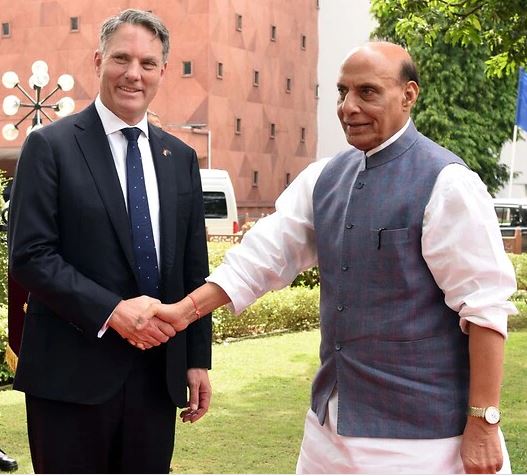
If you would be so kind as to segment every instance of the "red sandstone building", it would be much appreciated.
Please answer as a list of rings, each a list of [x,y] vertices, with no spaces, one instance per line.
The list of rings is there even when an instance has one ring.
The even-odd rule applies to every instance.
[[[168,70],[161,88],[151,107],[160,117],[165,128],[197,149],[201,167],[228,169],[233,180],[241,217],[247,212],[254,218],[272,208],[275,198],[299,172],[316,157],[316,140],[318,29],[318,0],[139,0],[135,2],[120,0],[0,0],[0,75],[7,71],[16,71],[25,90],[33,62],[41,58],[49,64],[50,83],[42,93],[50,93],[61,73],[74,75],[75,87],[68,93],[60,91],[55,96],[69,95],[75,100],[77,112],[92,102],[97,92],[98,84],[93,65],[93,54],[97,47],[99,26],[104,19],[126,8],[138,8],[152,11],[163,19],[172,34]],[[8,142],[0,136],[0,151],[21,146],[29,120],[20,126],[21,132],[16,141]],[[15,117],[6,117],[0,109],[0,128],[23,117],[22,108]],[[0,100],[10,94],[23,95],[17,89],[5,89],[0,83]]]

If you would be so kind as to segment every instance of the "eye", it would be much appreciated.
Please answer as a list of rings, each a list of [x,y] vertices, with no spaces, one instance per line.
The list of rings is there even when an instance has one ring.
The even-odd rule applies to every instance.
[[[374,88],[370,87],[365,87],[361,89],[361,96],[364,98],[370,98],[375,95],[376,92]]]
[[[347,89],[342,87],[338,87],[337,89],[338,93],[338,99],[340,102],[344,101],[348,91]]]
[[[157,63],[152,61],[146,61],[148,62],[143,62],[143,68],[146,70],[152,70],[156,68],[157,67]]]
[[[127,57],[124,55],[114,55],[113,58],[114,61],[119,64],[125,64],[127,61]]]

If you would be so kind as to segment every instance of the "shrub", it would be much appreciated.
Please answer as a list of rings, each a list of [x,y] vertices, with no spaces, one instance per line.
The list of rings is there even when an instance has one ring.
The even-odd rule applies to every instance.
[[[228,338],[235,337],[253,336],[273,332],[286,330],[291,331],[306,330],[319,326],[319,288],[288,287],[279,291],[270,292],[259,299],[237,317],[225,307],[217,309],[213,314],[213,337],[216,342],[221,342]]]

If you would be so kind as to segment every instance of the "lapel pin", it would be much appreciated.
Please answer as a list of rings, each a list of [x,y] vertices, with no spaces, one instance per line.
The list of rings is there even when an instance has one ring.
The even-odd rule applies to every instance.
[[[165,157],[167,157],[171,156],[171,151],[165,148],[164,150],[163,148],[162,155]]]

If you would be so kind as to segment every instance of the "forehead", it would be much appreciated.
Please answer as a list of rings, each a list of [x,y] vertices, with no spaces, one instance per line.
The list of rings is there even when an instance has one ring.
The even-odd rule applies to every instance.
[[[126,46],[137,46],[146,49],[150,49],[162,51],[162,42],[154,33],[144,26],[137,24],[128,24],[126,23],[119,26],[116,30],[108,39],[107,44],[107,48],[110,49],[120,48]]]
[[[339,74],[338,83],[345,85],[357,85],[365,83],[382,84],[395,83],[399,83],[400,70],[401,66],[400,61],[373,50],[357,50],[348,56],[341,66]]]

